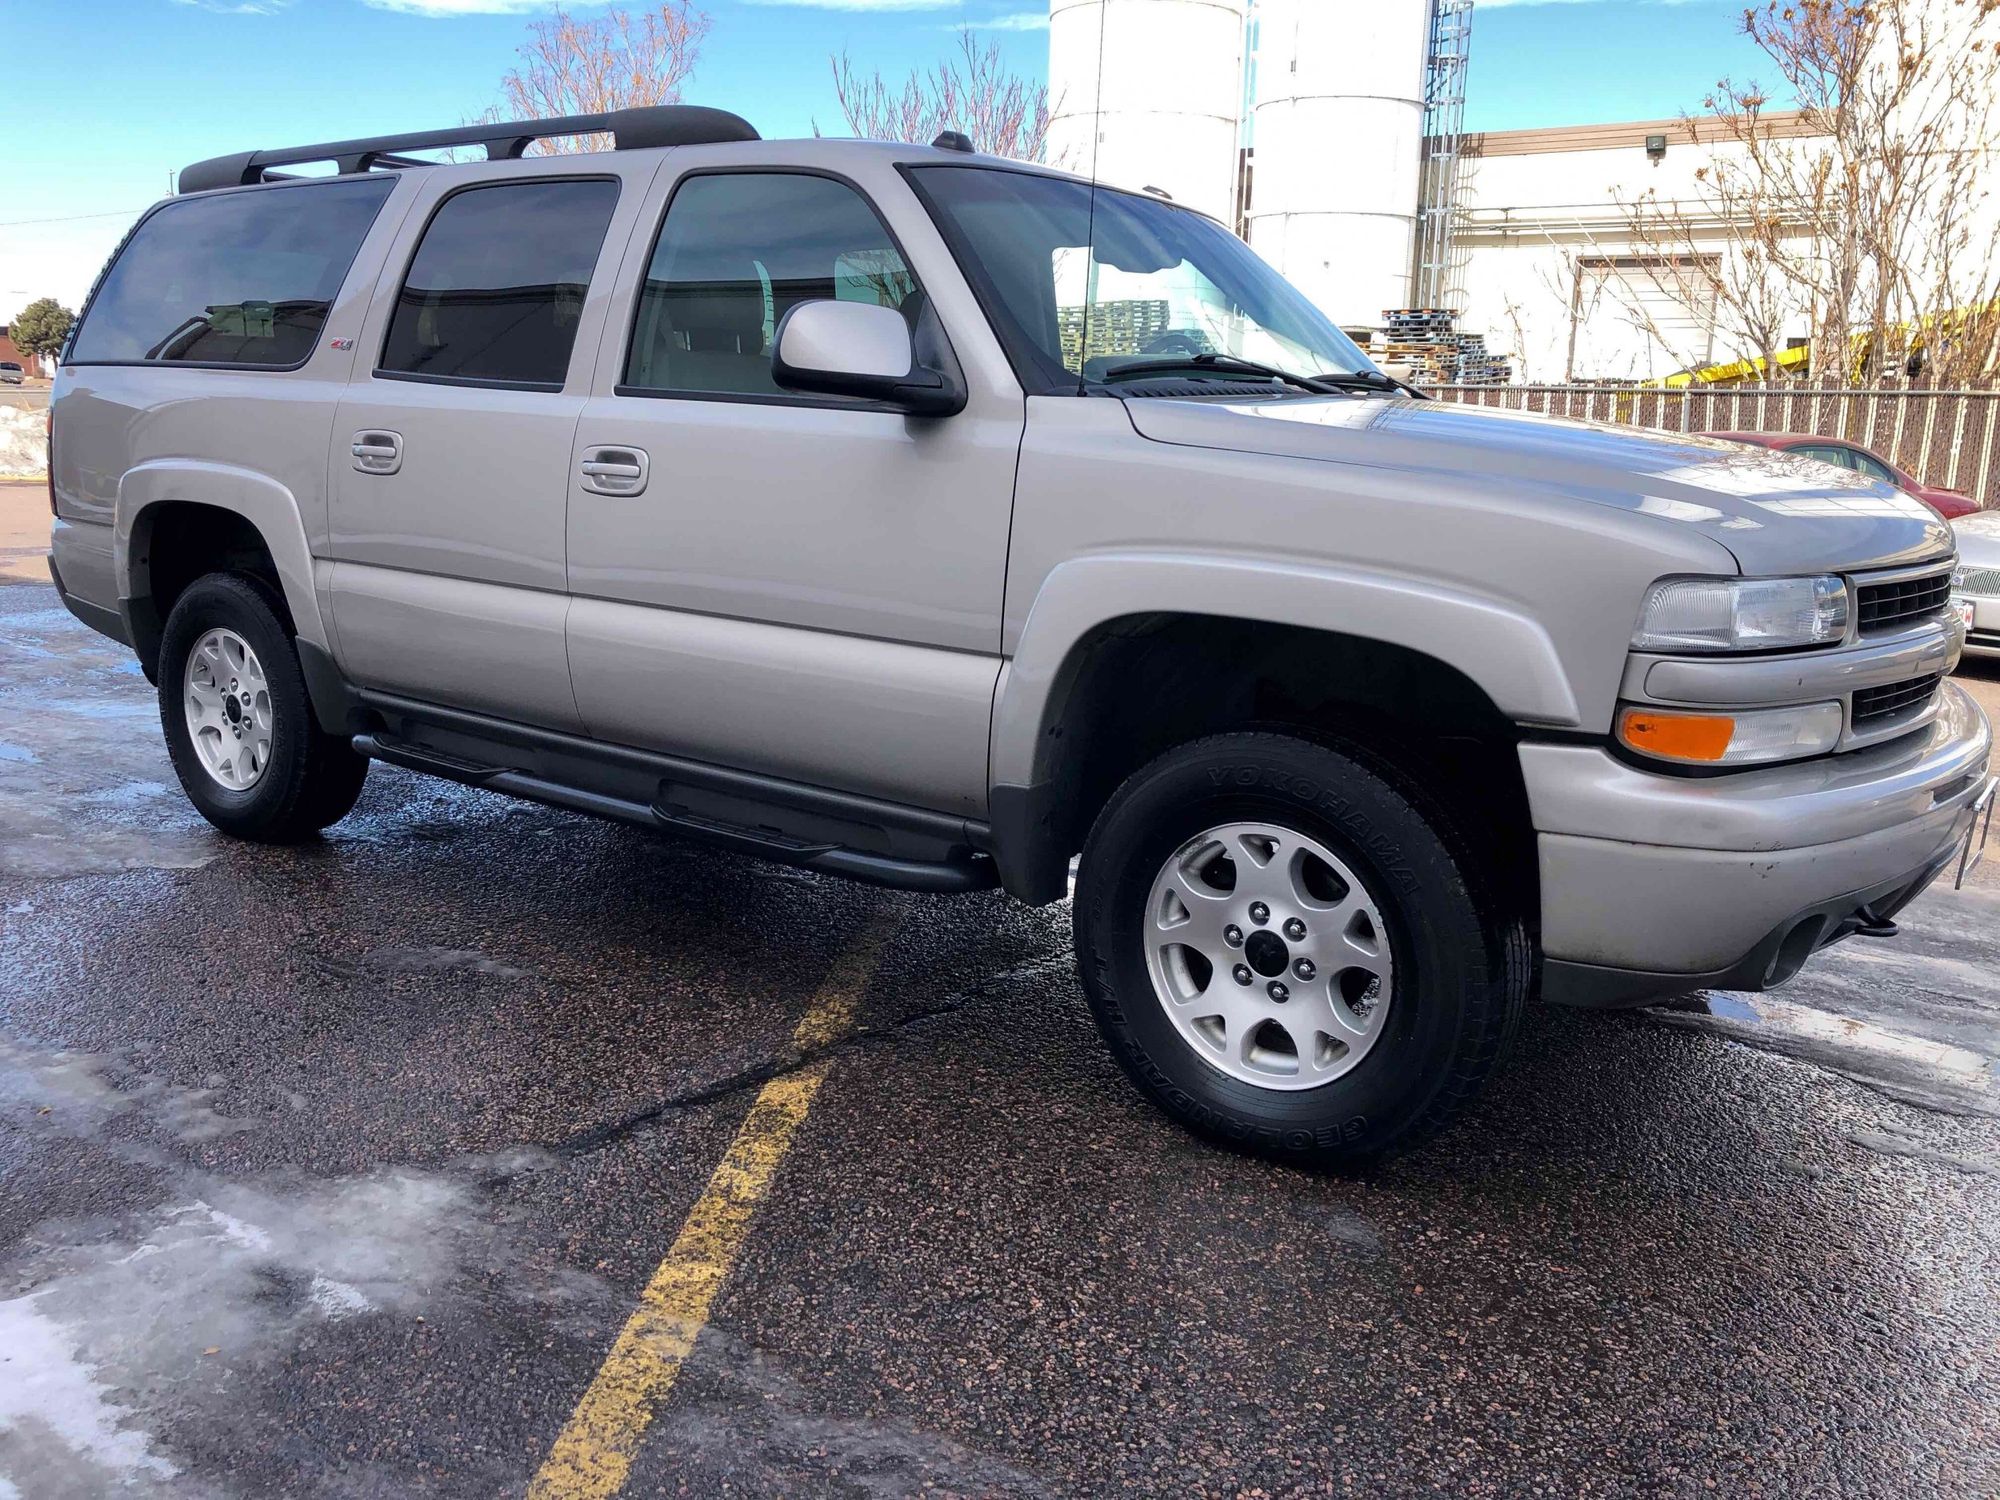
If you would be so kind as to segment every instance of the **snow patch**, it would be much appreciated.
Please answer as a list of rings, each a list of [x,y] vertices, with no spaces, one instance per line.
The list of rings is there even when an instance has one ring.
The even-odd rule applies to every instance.
[[[111,1390],[82,1358],[70,1331],[37,1308],[40,1292],[0,1302],[0,1434],[8,1438],[7,1449],[61,1447],[70,1461],[62,1466],[72,1472],[81,1465],[101,1482],[128,1486],[147,1478],[172,1479],[178,1470],[153,1451],[148,1433],[130,1425],[131,1410],[108,1399]],[[0,1498],[23,1493],[11,1480],[0,1475]]]

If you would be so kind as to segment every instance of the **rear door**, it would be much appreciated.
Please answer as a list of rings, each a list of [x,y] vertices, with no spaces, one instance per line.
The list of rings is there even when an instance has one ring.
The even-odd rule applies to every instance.
[[[941,241],[886,155],[842,147],[818,167],[810,143],[674,152],[641,229],[579,430],[569,520],[570,657],[579,713],[593,737],[949,812],[984,816],[990,703],[998,671],[1007,538],[1025,401]],[[862,299],[917,315],[931,304],[966,373],[970,404],[953,418],[917,418],[860,400],[788,394],[771,377],[775,325],[799,301]]]
[[[578,728],[564,642],[566,506],[571,448],[605,317],[590,288],[614,280],[632,220],[659,158],[633,161],[608,153],[587,158],[498,163],[432,174],[406,221],[410,231],[385,267],[362,337],[356,377],[338,408],[330,464],[331,595],[341,666],[362,687],[554,728]]]

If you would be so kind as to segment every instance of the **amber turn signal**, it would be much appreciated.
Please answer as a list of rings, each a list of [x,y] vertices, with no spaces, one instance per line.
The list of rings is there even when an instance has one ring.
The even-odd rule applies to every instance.
[[[1633,749],[1661,758],[1691,762],[1714,763],[1724,760],[1736,730],[1736,720],[1731,716],[1675,714],[1628,708],[1621,717],[1620,738]]]

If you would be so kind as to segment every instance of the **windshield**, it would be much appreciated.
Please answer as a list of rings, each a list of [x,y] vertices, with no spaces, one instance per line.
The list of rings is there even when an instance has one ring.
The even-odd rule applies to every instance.
[[[1098,188],[1084,182],[995,168],[926,166],[909,169],[910,177],[978,292],[1028,390],[1040,394],[1100,388],[1136,375],[1161,374],[1158,361],[1187,360],[1186,374],[1242,381],[1242,370],[1194,363],[1201,356],[1247,361],[1304,377],[1351,375],[1375,369],[1354,343],[1244,243],[1207,217],[1147,196]],[[1144,361],[1152,371],[1121,372],[1120,367]]]

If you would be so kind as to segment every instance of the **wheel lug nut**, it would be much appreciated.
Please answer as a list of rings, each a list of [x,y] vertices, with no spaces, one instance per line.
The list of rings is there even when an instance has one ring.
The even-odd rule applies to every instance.
[[[1261,926],[1269,920],[1270,913],[1268,906],[1262,902],[1253,902],[1249,908],[1249,916],[1254,924]]]
[[[1297,918],[1293,918],[1286,921],[1283,928],[1284,935],[1290,940],[1299,941],[1305,938],[1307,930],[1303,921]]]
[[[1247,965],[1236,965],[1232,972],[1237,983],[1244,986],[1251,985],[1253,978],[1252,972]]]
[[[1268,986],[1268,992],[1272,1001],[1283,1002],[1289,999],[1289,988],[1281,981],[1273,980]]]
[[[1242,946],[1245,938],[1241,928],[1232,924],[1226,927],[1223,935],[1226,944],[1232,948]]]
[[[1294,965],[1294,972],[1297,978],[1303,982],[1311,981],[1316,973],[1316,967],[1310,959],[1300,958]]]

